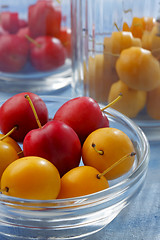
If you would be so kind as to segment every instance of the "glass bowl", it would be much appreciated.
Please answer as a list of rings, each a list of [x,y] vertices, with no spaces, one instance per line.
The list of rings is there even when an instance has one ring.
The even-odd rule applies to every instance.
[[[0,87],[1,91],[14,93],[17,92],[29,91],[36,92],[47,92],[61,89],[71,84],[72,65],[71,42],[71,29],[70,6],[70,1],[44,0],[22,0],[24,1],[17,0],[15,1],[7,0],[5,1],[1,1],[0,6],[0,16],[1,20],[0,27],[0,46],[1,44],[0,53]],[[55,46],[51,47],[51,40],[53,43],[53,38],[57,38],[60,43],[56,42]],[[42,42],[38,44],[39,38],[43,38]],[[39,51],[37,56],[35,51]],[[58,51],[58,43],[60,47]]]
[[[142,130],[131,120],[115,110],[109,108],[106,113],[111,127],[115,127],[125,132],[131,139],[135,148],[136,156],[134,164],[132,168],[128,173],[117,179],[110,182],[110,188],[96,193],[76,198],[48,201],[41,201],[21,199],[0,194],[0,238],[7,239],[55,239],[82,239],[95,233],[103,228],[113,220],[139,193],[144,183],[147,171],[149,158],[150,149],[148,141]],[[41,96],[48,108],[50,117],[51,119],[53,117],[55,112],[68,98]]]

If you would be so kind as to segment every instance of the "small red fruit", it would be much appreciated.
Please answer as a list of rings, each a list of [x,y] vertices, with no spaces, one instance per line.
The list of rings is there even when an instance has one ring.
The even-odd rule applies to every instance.
[[[19,28],[24,28],[28,26],[28,25],[27,21],[23,19],[19,19]]]
[[[30,36],[30,31],[28,27],[22,27],[22,29],[21,27],[17,33],[18,36],[23,37],[28,41],[28,45],[30,43],[27,39],[26,36]]]
[[[0,38],[0,71],[7,72],[17,72],[21,70],[23,68],[27,61],[29,50],[27,39],[19,37],[19,36],[12,34],[5,34],[7,35],[2,35]]]
[[[64,123],[60,121],[53,120],[51,121],[50,121],[42,127],[38,129],[35,129],[29,132],[25,137],[23,142],[23,146],[24,156],[38,156],[46,159],[53,163],[57,168],[59,171],[61,176],[71,169],[78,166],[80,162],[81,154],[81,144],[77,135],[73,129]]]
[[[57,38],[55,38],[48,36],[43,36],[35,39],[35,42],[37,43],[31,43],[30,56],[32,65],[38,70],[41,71],[46,71],[53,70],[61,66],[65,63],[66,56],[66,52],[65,49],[61,43]]]
[[[70,100],[66,102],[59,108],[55,114],[54,119],[55,120],[59,120],[64,122],[75,130],[81,141],[83,143],[86,138],[90,133],[99,128],[104,127],[108,127],[109,125],[108,121],[106,121],[106,116],[105,118],[97,102],[93,99],[89,97],[78,97]]]
[[[5,31],[1,25],[0,26],[0,36],[9,34],[6,30]]]
[[[19,27],[19,17],[17,12],[2,12],[0,15],[1,24],[2,28],[12,34],[14,34],[18,31]]]
[[[35,38],[41,36],[47,35],[54,36],[59,33],[60,29],[62,15],[61,13],[61,9],[58,8],[53,5],[53,1],[51,0],[38,0],[36,4],[32,5],[29,7],[28,16],[28,24],[30,29],[31,35],[31,37]]]
[[[102,120],[101,127],[109,127],[109,121],[106,114],[103,112],[102,113]]]
[[[27,94],[29,95],[32,101],[42,125],[44,125],[48,120],[48,111],[46,106],[43,100],[37,95],[33,93],[24,92],[15,95],[3,103],[0,109],[0,129],[3,134],[5,134],[9,132],[13,127],[17,126],[17,130],[14,131],[10,136],[15,140],[19,142],[22,142],[26,134],[32,129],[38,128],[38,125],[32,110],[28,101],[24,96]]]
[[[72,42],[71,33],[71,29],[66,27],[61,27],[59,34],[56,36],[61,42],[65,48],[67,52],[67,57],[70,58],[71,58],[72,54]]]

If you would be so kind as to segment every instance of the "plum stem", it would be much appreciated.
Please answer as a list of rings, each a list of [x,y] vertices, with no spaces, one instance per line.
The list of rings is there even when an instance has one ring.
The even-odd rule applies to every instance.
[[[92,142],[92,146],[97,153],[101,155],[105,154],[104,153],[104,151],[103,150],[99,150],[97,149],[95,144],[93,143]]]
[[[0,138],[0,141],[5,139],[7,137],[11,135],[14,131],[18,129],[18,127],[16,126],[14,127],[6,134]]]
[[[120,32],[120,28],[118,26],[116,22],[114,22],[114,25],[118,31],[119,32]]]
[[[22,151],[21,151],[17,153],[18,155],[18,156],[22,154],[24,152]]]
[[[105,109],[110,107],[118,101],[119,101],[119,99],[123,96],[121,92],[119,95],[119,96],[106,106],[101,109],[101,111],[104,111]]]
[[[40,48],[41,46],[38,42],[29,36],[27,35],[24,36],[28,39],[26,40],[30,40],[28,41],[32,43],[35,45]]]
[[[127,154],[120,159],[119,160],[109,167],[103,172],[97,175],[97,179],[98,177],[99,179],[111,170],[123,161],[127,158],[130,157],[134,156],[137,154],[134,152],[130,152],[132,153]]]
[[[4,189],[0,189],[0,191],[1,193],[5,192],[9,192],[9,187],[5,187]]]
[[[24,97],[28,100],[33,112],[37,122],[39,128],[41,128],[42,127],[39,119],[36,111],[32,101],[28,94],[27,93]]]

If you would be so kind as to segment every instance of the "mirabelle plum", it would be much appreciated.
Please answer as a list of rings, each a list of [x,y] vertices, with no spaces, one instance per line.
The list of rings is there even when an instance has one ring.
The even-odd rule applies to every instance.
[[[116,62],[119,56],[119,52],[117,53],[115,52],[114,54],[112,47],[112,36],[110,37],[105,37],[104,40],[104,44],[103,42],[104,48],[104,52],[103,50],[104,58],[104,63],[105,75],[108,76],[108,80],[109,78],[111,83],[112,83],[118,80],[117,71],[116,73],[115,66]]]
[[[20,146],[15,140],[8,136],[6,138],[4,134],[0,134],[0,141],[1,141],[5,142],[9,144],[15,149],[17,153],[21,153],[19,155],[20,157],[23,156],[22,150]]]
[[[144,31],[142,37],[142,48],[146,49],[151,51],[151,32],[147,31]]]
[[[119,78],[131,88],[138,90],[147,91],[153,90],[155,88],[160,84],[160,66],[158,60],[152,55],[150,51],[139,47],[130,47],[130,48],[123,50],[120,55],[119,59],[118,59],[116,64],[116,68]]]
[[[142,38],[142,47],[147,49],[151,51],[154,57],[155,56],[159,61],[160,59],[160,36],[159,31],[160,33],[159,25],[158,23],[153,26],[152,31],[144,31]]]
[[[144,108],[146,101],[146,92],[144,91],[135,90],[130,88],[124,83],[120,80],[113,84],[112,84],[109,95],[108,100],[109,103],[113,101],[118,95],[118,94],[122,93],[122,97],[123,96],[120,101],[117,101],[113,106],[113,108],[119,111],[127,116],[131,118],[136,117],[137,114]]]
[[[93,167],[89,166],[81,166],[73,169],[66,173],[61,179],[61,187],[60,192],[57,198],[60,199],[68,198],[77,197],[94,193],[105,189],[109,187],[108,181],[107,180],[104,176],[98,177],[99,171]]]
[[[105,75],[108,76],[108,72],[110,75],[110,79],[114,79],[114,83],[117,79],[118,80],[117,74],[115,68],[116,62],[122,50],[123,50],[132,46],[137,46],[141,47],[141,40],[133,37],[131,32],[120,31],[118,32],[113,32],[111,36],[112,37],[105,37],[104,40],[104,60],[106,72]],[[109,71],[106,68],[107,64],[109,67]],[[113,84],[113,81],[112,82]]]
[[[133,36],[138,38],[142,38],[143,34],[143,33],[145,30],[150,31],[151,31],[155,23],[155,19],[151,17],[144,17],[140,18],[136,17],[133,17],[132,22],[130,29],[131,33],[132,31]]]
[[[123,25],[122,30],[125,31],[129,32],[130,30],[130,28],[127,22],[124,22]]]
[[[12,163],[7,167],[3,173],[1,180],[1,188],[2,194],[15,197],[28,199],[45,200],[54,199],[58,196],[60,189],[60,176],[58,171],[56,167],[52,163],[47,160],[43,158],[30,156],[31,157],[24,157],[17,160]]]
[[[111,84],[114,82],[112,73],[111,75],[110,73],[111,71],[110,65],[105,63],[104,60],[104,55],[102,54],[98,54],[94,57],[90,56],[88,60],[88,69],[87,71],[86,64],[84,66],[84,83],[89,89],[89,93],[90,97],[94,98],[96,101],[101,102],[107,102],[108,95]]]
[[[93,132],[88,136],[83,145],[82,150],[82,158],[84,165],[95,167],[101,173],[110,167],[116,162],[127,154],[134,152],[134,147],[131,140],[130,139],[124,132],[118,129],[109,127],[110,128],[104,128],[98,129]],[[127,157],[124,161],[120,163],[112,169],[107,173],[106,172],[105,177],[109,180],[117,178],[128,172],[131,168],[133,164],[134,160],[134,157]],[[96,146],[96,151],[95,149]]]
[[[155,26],[156,22],[155,18],[151,17],[144,17],[142,18],[144,22],[144,30],[151,31],[152,31],[153,27]]]
[[[9,143],[2,141],[0,141],[0,179],[2,175],[7,166],[11,164],[11,163],[19,158],[19,157],[16,151]]]
[[[134,37],[141,38],[143,34],[144,28],[144,23],[143,18],[133,17],[131,27],[130,29]]]
[[[124,22],[123,25],[123,31],[131,31],[134,37],[142,38],[144,31],[151,31],[155,24],[155,19],[152,17],[144,17],[140,18],[136,17],[133,17],[131,26],[130,28],[127,22]]]
[[[153,55],[154,56],[159,60],[160,60],[160,29],[159,29],[160,27],[157,23],[152,30],[150,36],[149,40],[150,42],[150,48]]]
[[[116,54],[120,54],[122,50],[123,50],[132,46],[136,46],[141,47],[141,40],[137,38],[134,38],[131,32],[121,31],[117,32],[113,32],[111,36],[111,38],[105,37],[104,40],[104,53],[109,51],[111,53]]]
[[[160,110],[159,106],[160,100],[160,86],[157,87],[157,88],[153,90],[148,92],[147,95],[147,105],[146,103],[147,112],[151,118],[158,120],[160,120]]]

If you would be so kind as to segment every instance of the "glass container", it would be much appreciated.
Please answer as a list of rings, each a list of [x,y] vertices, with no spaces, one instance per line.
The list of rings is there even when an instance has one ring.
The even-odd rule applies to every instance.
[[[160,67],[159,63],[160,57],[160,1],[143,0],[87,0],[83,1],[79,0],[72,1],[74,10],[77,13],[73,23],[74,45],[73,68],[74,74],[73,91],[75,95],[83,95],[90,96],[100,103],[107,104],[113,101],[120,93],[124,96],[115,104],[112,107],[134,120],[145,132],[149,140],[160,140],[160,110],[159,106],[160,98]]]
[[[72,57],[71,30],[70,5],[70,0],[63,1],[55,0],[1,0],[0,3],[0,91],[12,93],[25,91],[40,92],[46,92],[58,90],[67,86],[71,83],[72,63],[71,59]]]

